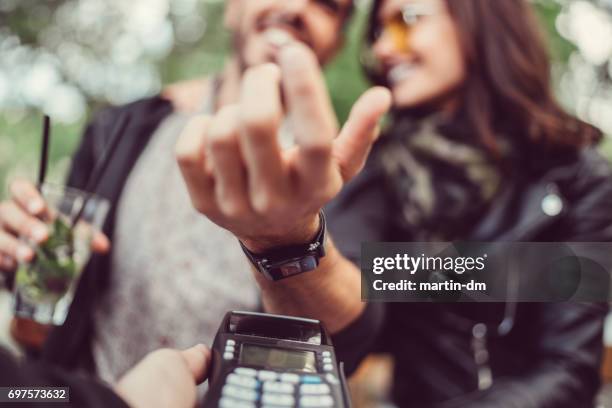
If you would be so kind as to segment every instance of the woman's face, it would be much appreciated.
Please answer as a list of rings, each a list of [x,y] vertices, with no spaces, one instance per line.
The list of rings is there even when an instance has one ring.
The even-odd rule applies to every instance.
[[[373,47],[374,55],[381,64],[385,77],[393,95],[395,108],[414,108],[427,103],[436,102],[442,105],[437,107],[443,109],[447,104],[452,102],[448,96],[465,81],[466,68],[454,22],[448,10],[445,0],[384,0],[378,18],[380,30],[379,35]]]

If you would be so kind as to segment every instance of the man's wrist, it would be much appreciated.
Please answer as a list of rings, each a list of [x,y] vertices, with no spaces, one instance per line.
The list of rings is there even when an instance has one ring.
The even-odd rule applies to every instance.
[[[317,232],[309,239],[305,240],[301,237],[293,236],[289,239],[284,239],[280,241],[275,241],[277,244],[259,252],[255,252],[246,247],[244,243],[241,242],[242,249],[247,257],[256,269],[270,280],[277,281],[311,271],[317,268],[321,258],[325,257],[326,226],[324,213],[321,210],[318,217],[319,221]]]
[[[272,249],[287,246],[304,244],[310,242],[315,238],[321,227],[320,215],[315,214],[285,233],[273,236],[250,237],[246,238],[239,238],[243,245],[250,251],[254,253],[262,253]]]

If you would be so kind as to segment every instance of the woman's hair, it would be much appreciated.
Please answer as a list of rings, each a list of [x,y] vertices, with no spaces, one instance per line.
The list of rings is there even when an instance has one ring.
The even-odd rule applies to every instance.
[[[445,0],[454,21],[467,68],[467,79],[459,91],[461,116],[478,135],[480,141],[492,152],[499,153],[495,135],[500,123],[508,124],[513,129],[525,134],[528,142],[577,148],[596,142],[601,138],[601,132],[594,127],[566,113],[556,101],[552,90],[549,57],[534,11],[526,0]],[[370,17],[370,23],[367,33],[366,47],[371,47],[375,41],[379,24],[378,16],[382,1],[375,0]],[[376,81],[376,75],[366,67],[367,74]]]

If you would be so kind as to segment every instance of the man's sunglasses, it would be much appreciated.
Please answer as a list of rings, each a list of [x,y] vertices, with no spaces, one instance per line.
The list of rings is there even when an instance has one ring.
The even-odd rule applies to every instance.
[[[332,13],[336,13],[341,12],[343,8],[339,1],[337,0],[313,0],[313,2],[319,5],[324,8],[328,11]]]

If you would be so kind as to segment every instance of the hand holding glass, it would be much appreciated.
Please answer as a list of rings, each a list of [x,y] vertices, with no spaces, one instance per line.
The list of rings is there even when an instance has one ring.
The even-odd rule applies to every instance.
[[[34,250],[35,256],[29,263],[21,260],[15,278],[14,301],[14,310],[17,317],[30,319],[42,324],[60,325],[64,323],[81,273],[91,255],[91,245],[94,233],[102,227],[109,208],[109,201],[83,191],[45,183],[40,190],[48,208],[45,221],[49,229],[49,237],[45,242],[38,244],[26,237],[20,238]]]

